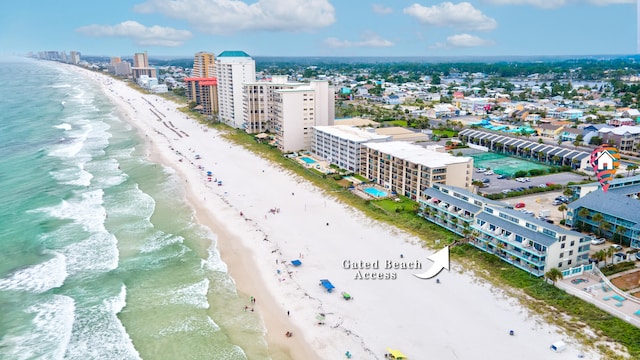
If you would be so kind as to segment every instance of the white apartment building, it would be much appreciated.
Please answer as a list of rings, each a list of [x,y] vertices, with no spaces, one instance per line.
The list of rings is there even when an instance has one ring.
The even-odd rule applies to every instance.
[[[218,93],[218,97],[219,117],[220,121],[235,128],[244,128],[243,97],[243,83],[252,83],[256,81],[255,70],[255,61],[246,53],[242,51],[224,51],[215,59],[215,65],[218,81],[217,85]]]
[[[423,147],[418,145],[397,141],[392,142],[366,143],[362,144],[360,174],[372,181],[398,194],[403,195],[415,200],[422,196],[423,192],[435,184],[441,184],[459,187],[471,190],[472,186],[473,157],[458,157],[444,152],[444,147],[440,146]]]
[[[318,156],[343,169],[359,173],[360,168],[361,150],[362,144],[370,142],[383,142],[392,141],[393,137],[390,135],[380,135],[376,133],[372,127],[365,130],[356,127],[344,125],[336,125],[334,126],[313,126],[313,139],[311,151]]]
[[[255,83],[245,83],[243,87],[244,91],[243,112],[246,133],[260,133],[268,130],[274,133],[275,113],[274,109],[275,103],[275,90],[292,89],[306,85],[305,83],[289,82],[286,75],[274,75],[270,80],[254,82]]]
[[[335,111],[334,107],[335,101],[334,88],[330,87],[327,80],[315,80],[304,86],[288,89],[276,90],[274,98],[274,120],[273,129],[275,133],[276,145],[282,152],[288,152],[311,149],[313,134],[312,126],[324,126],[333,125],[335,117]]]

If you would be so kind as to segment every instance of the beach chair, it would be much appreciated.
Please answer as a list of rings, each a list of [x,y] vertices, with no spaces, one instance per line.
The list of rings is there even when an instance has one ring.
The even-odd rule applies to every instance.
[[[602,300],[606,301],[610,300],[611,297],[610,296],[606,296],[602,298],[604,299]]]
[[[622,302],[618,302],[614,305],[617,307],[620,307],[624,304]]]

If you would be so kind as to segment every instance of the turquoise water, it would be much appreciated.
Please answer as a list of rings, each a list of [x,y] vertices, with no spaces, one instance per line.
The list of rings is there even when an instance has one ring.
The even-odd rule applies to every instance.
[[[216,235],[194,222],[193,211],[185,204],[181,182],[171,171],[144,159],[145,149],[135,130],[119,119],[113,106],[95,86],[60,64],[0,58],[0,151],[0,247],[0,359],[224,359],[269,358],[263,328],[256,316],[242,311],[246,299],[238,293],[215,247]]]
[[[370,195],[371,195],[377,198],[384,197],[385,197],[389,194],[387,192],[379,190],[373,187],[367,187],[363,188],[363,191]]]
[[[490,168],[494,173],[509,176],[513,176],[516,172],[521,170],[528,171],[534,169],[540,169],[547,170],[551,168],[545,165],[517,158],[495,153],[485,152],[481,153],[467,155],[474,159],[474,167],[479,168]]]
[[[316,161],[308,157],[301,157],[302,160],[307,164],[311,164],[316,163]]]

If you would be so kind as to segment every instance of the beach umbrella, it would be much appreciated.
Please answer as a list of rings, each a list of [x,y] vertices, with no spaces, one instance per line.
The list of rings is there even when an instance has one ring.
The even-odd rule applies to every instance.
[[[399,350],[395,350],[388,348],[387,347],[387,351],[391,354],[394,359],[409,359]]]

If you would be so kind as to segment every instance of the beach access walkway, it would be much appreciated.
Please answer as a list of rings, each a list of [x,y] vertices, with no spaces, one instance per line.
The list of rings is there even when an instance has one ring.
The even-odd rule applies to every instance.
[[[593,271],[584,272],[576,276],[567,277],[556,282],[556,286],[570,294],[578,297],[583,300],[593,304],[599,308],[639,328],[640,328],[640,299],[626,293],[616,287],[595,267]]]

